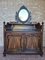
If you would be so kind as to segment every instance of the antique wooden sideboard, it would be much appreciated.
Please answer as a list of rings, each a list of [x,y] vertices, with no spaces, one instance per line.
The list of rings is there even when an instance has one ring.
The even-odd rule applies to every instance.
[[[28,24],[19,24],[18,22],[18,24],[14,22],[7,22],[7,23],[6,25],[4,21],[4,50],[3,55],[6,56],[6,54],[27,54],[25,55],[30,54],[38,54],[42,56],[43,54],[43,22],[42,24],[38,23],[32,24],[34,23]]]

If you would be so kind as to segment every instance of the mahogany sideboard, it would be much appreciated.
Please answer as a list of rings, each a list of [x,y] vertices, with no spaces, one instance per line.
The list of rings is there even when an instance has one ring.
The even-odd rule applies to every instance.
[[[38,54],[42,56],[43,54],[43,22],[42,24],[38,23],[34,24],[33,23],[29,24],[18,24],[14,22],[8,22],[6,25],[4,21],[4,50],[3,55],[6,56],[6,54],[23,54],[27,55],[27,54],[31,55],[34,54]]]

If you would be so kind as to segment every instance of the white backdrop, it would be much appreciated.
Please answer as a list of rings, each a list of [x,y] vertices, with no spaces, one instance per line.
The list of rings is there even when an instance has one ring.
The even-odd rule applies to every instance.
[[[33,22],[36,21],[36,22],[42,22],[42,21],[45,21],[45,0],[0,0],[0,46],[4,46],[3,43],[4,42],[4,37],[3,37],[3,21],[6,21],[7,22],[7,21],[15,21],[15,15],[17,10],[17,12],[22,5],[25,5],[27,7],[29,11],[31,11],[32,12],[32,20],[31,21],[33,21]],[[44,26],[43,46],[45,46],[45,26]],[[45,25],[45,24],[44,24]]]

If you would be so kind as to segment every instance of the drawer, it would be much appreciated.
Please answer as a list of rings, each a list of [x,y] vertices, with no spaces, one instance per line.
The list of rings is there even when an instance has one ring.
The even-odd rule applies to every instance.
[[[6,32],[6,35],[21,35],[23,33],[13,32]]]
[[[31,36],[39,36],[39,37],[43,34],[41,33],[36,33],[24,32],[6,32],[6,35],[17,35],[15,36],[20,35]]]

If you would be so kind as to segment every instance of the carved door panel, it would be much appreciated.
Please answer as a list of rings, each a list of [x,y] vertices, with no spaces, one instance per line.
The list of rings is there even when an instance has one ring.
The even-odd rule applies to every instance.
[[[22,36],[11,35],[6,36],[8,37],[7,41],[8,39],[8,50],[15,51],[19,50],[21,47],[20,43],[21,37]]]
[[[40,37],[39,36],[34,34],[35,35],[27,36],[27,44],[26,48],[39,48]]]

